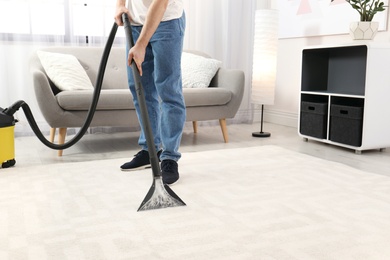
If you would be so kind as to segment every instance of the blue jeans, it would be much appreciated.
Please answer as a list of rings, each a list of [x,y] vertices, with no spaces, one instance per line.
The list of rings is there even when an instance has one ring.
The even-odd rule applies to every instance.
[[[164,160],[168,159],[178,161],[181,156],[179,149],[186,116],[186,109],[182,92],[181,59],[185,27],[185,14],[180,18],[165,22],[161,22],[151,39],[146,49],[145,59],[142,65],[143,75],[141,79],[144,91],[149,118],[154,139],[154,143],[157,151],[163,149],[160,159]],[[128,82],[140,124],[143,126],[135,85],[132,74],[131,67],[127,66]],[[141,131],[138,143],[144,151],[148,149],[144,131],[141,126]],[[135,43],[137,40],[143,26],[132,26],[132,32]]]

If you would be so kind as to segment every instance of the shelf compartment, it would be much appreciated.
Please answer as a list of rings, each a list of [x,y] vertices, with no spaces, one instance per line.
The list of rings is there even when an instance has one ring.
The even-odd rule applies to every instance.
[[[301,91],[318,91],[328,93],[338,93],[354,95],[364,95],[365,93],[366,72],[367,58],[367,46],[363,45],[359,45],[355,46],[313,49],[307,49],[303,50],[302,61],[302,74]]]

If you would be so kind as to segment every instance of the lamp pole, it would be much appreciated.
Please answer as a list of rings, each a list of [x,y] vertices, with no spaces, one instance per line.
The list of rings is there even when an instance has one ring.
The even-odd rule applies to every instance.
[[[261,123],[260,132],[253,132],[252,135],[254,137],[263,137],[261,138],[270,137],[271,135],[271,133],[267,132],[263,132],[263,117],[264,105],[261,105]]]

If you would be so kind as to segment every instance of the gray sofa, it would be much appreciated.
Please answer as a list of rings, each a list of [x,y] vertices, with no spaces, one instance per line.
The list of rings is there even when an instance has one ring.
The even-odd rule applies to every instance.
[[[220,68],[212,80],[208,88],[184,88],[183,92],[187,109],[187,121],[192,121],[195,134],[197,130],[197,121],[212,120],[219,120],[224,140],[228,143],[228,136],[226,124],[226,118],[233,118],[237,112],[242,100],[244,89],[244,72],[237,70],[231,70]],[[92,98],[93,91],[88,90],[60,91],[48,78],[42,66],[38,57],[35,52],[30,59],[30,69],[33,80],[34,89],[39,107],[45,119],[51,128],[50,141],[54,142],[57,127],[59,131],[59,138],[58,143],[64,143],[68,127],[81,127],[85,120]],[[102,126],[107,126],[139,128],[139,125],[131,95],[127,85],[126,62],[125,48],[117,48],[113,47],[107,65],[100,98],[97,106],[97,110],[91,123],[91,127]],[[41,50],[74,55],[84,68],[93,85],[95,84],[98,69],[103,48],[95,47],[50,47]],[[188,51],[194,54],[208,56],[203,53]],[[60,157],[63,151],[58,151]]]

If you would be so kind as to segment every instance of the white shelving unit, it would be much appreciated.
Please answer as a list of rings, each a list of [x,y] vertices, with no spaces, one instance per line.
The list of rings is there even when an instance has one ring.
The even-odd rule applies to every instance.
[[[298,133],[306,140],[311,139],[352,149],[359,153],[364,150],[375,149],[383,149],[390,146],[390,45],[371,42],[357,41],[356,43],[336,46],[321,46],[305,48],[302,53],[302,70],[300,99],[301,105],[299,116]]]

